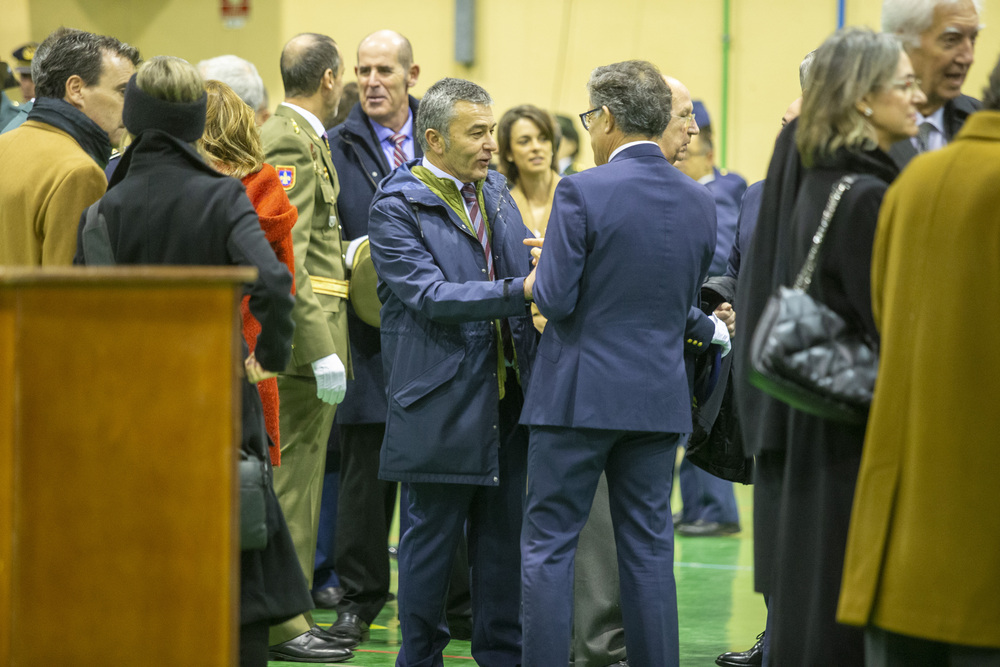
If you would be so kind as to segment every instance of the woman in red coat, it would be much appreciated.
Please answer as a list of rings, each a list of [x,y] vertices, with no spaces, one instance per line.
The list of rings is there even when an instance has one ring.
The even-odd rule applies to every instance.
[[[201,146],[210,165],[216,170],[241,180],[251,202],[259,217],[261,226],[278,259],[286,265],[293,278],[292,291],[294,295],[294,268],[291,230],[297,218],[297,210],[290,202],[274,168],[263,162],[263,151],[253,110],[241,100],[229,86],[219,81],[210,80],[205,82],[207,93],[206,124]],[[276,467],[280,462],[279,403],[276,379],[272,377],[257,383],[264,410],[266,430],[271,440],[269,448],[272,464]],[[244,297],[241,307],[243,322],[242,332],[252,354],[261,326],[248,309],[248,297]]]

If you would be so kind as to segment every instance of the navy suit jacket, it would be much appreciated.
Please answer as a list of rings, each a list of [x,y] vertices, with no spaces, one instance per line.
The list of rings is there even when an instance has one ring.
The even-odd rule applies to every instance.
[[[535,362],[521,420],[524,424],[682,433],[691,431],[691,402],[684,358],[685,329],[711,262],[716,238],[716,212],[712,194],[669,164],[655,144],[642,143],[625,149],[607,164],[563,178],[556,189],[543,252],[537,268],[534,299],[548,320]]]

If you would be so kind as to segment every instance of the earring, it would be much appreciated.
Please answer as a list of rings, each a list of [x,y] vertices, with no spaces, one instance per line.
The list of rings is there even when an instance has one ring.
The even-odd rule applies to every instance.
[[[867,117],[871,117],[873,113],[873,110],[869,107],[866,106],[864,110],[864,115]]]

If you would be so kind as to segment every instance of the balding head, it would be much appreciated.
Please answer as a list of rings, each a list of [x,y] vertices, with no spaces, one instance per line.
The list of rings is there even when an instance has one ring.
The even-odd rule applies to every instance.
[[[672,164],[685,157],[692,137],[700,132],[693,113],[693,105],[690,93],[686,86],[677,79],[664,75],[664,80],[671,90],[673,102],[670,120],[658,143],[666,159]]]
[[[330,37],[314,33],[303,33],[292,38],[285,46],[281,54],[280,67],[286,97],[293,98],[308,97],[317,92],[324,74],[329,69],[335,74],[341,69],[341,59],[335,42]]]
[[[410,113],[408,90],[416,83],[419,75],[419,66],[413,63],[412,47],[405,37],[391,30],[382,30],[365,37],[358,47],[358,63],[355,69],[359,86],[359,99],[363,112],[373,121],[396,132],[400,131],[405,125]]]
[[[400,65],[406,70],[414,63],[412,45],[406,37],[397,32],[387,29],[374,32],[364,38],[360,43],[358,49],[358,59],[360,60],[362,49],[367,46],[371,47],[376,46],[390,49],[396,56]]]

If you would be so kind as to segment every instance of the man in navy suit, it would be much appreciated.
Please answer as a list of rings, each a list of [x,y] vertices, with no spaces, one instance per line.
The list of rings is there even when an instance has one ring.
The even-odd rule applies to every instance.
[[[672,570],[673,537],[669,498],[676,446],[691,429],[691,401],[684,359],[685,331],[702,282],[707,274],[715,244],[715,206],[710,194],[668,164],[657,143],[671,116],[671,91],[654,66],[640,60],[595,68],[587,85],[592,109],[580,116],[590,135],[597,167],[562,179],[556,190],[545,247],[536,270],[524,283],[548,321],[533,369],[521,422],[530,426],[527,506],[522,533],[523,667],[566,665],[569,657],[574,552],[602,472],[606,472],[619,561],[620,584],[628,657],[635,665],[678,665],[676,590]]]

